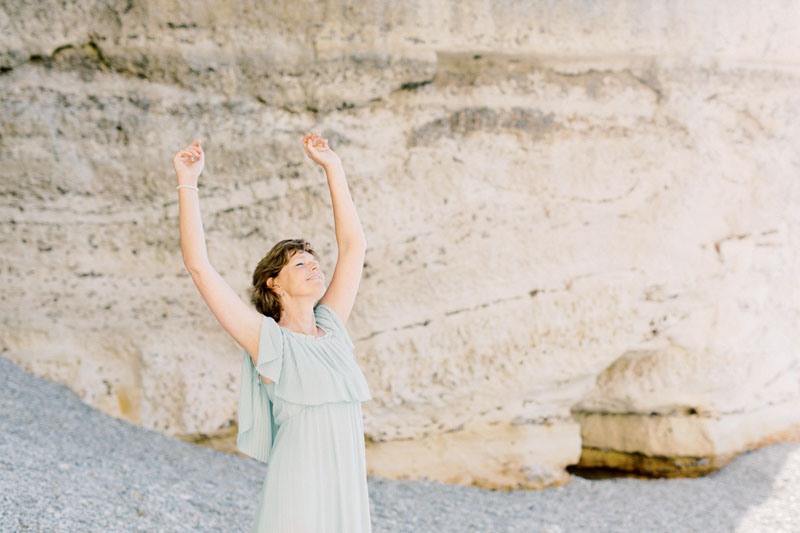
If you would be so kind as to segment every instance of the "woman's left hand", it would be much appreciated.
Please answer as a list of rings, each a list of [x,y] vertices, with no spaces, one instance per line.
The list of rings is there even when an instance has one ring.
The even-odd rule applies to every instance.
[[[337,154],[330,149],[327,144],[327,139],[320,138],[320,134],[314,134],[308,133],[303,138],[303,146],[307,156],[324,168],[326,168],[342,163]]]

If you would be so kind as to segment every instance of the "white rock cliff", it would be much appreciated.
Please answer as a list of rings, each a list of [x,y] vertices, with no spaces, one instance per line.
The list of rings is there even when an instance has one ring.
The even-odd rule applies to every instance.
[[[364,405],[369,473],[502,488],[540,488],[568,482],[567,465],[606,466],[657,475],[695,475],[714,470],[747,448],[800,436],[800,208],[800,2],[618,2],[453,3],[230,3],[118,2],[9,6],[0,9],[0,166],[3,294],[2,351],[30,372],[67,384],[89,404],[120,418],[174,435],[211,434],[234,423],[241,349],[218,324],[183,268],[178,237],[178,205],[170,159],[179,148],[200,137],[208,158],[200,182],[201,209],[211,262],[244,298],[256,262],[279,240],[296,236],[311,240],[329,274],[337,259],[330,198],[321,170],[305,157],[299,140],[306,131],[320,131],[340,156],[369,244],[362,282],[348,327],[374,399]]]

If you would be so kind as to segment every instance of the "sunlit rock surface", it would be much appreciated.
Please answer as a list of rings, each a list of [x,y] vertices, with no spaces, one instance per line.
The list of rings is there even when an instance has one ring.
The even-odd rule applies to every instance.
[[[208,158],[199,191],[210,261],[244,299],[254,265],[278,239],[303,236],[313,242],[329,275],[336,263],[336,246],[329,192],[322,171],[304,155],[299,139],[307,131],[321,131],[342,159],[369,245],[356,304],[347,325],[375,399],[364,405],[368,466],[372,473],[486,486],[538,488],[566,482],[566,465],[628,467],[658,474],[660,463],[724,464],[726,455],[796,432],[800,407],[799,303],[800,45],[800,4],[725,6],[621,1],[518,4],[450,3],[352,5],[280,2],[263,6],[172,2],[6,5],[0,12],[0,199],[3,286],[2,349],[31,373],[67,384],[88,403],[118,417],[175,435],[229,433],[235,420],[241,349],[216,321],[183,268],[179,242],[177,194],[170,159],[179,148],[200,137]]]

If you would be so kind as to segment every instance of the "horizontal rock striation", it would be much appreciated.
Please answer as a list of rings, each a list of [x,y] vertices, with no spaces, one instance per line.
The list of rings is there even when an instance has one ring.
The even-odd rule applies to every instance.
[[[347,179],[369,242],[359,294],[348,327],[374,398],[364,406],[370,471],[381,475],[423,477],[495,488],[539,488],[567,482],[571,465],[620,467],[645,473],[704,472],[744,449],[794,434],[800,402],[800,291],[799,115],[800,103],[800,4],[715,6],[633,1],[502,4],[432,2],[422,7],[382,2],[355,5],[284,2],[192,5],[113,2],[9,4],[0,11],[0,268],[3,278],[2,351],[29,372],[66,384],[91,406],[145,427],[188,438],[229,433],[235,418],[240,349],[216,322],[182,265],[178,236],[178,205],[170,159],[179,148],[201,137],[208,161],[200,182],[201,208],[211,262],[243,298],[257,261],[280,239],[303,236],[312,242],[329,274],[335,266],[336,246],[329,192],[319,169],[305,157],[299,142],[306,130],[320,131],[344,161]]]

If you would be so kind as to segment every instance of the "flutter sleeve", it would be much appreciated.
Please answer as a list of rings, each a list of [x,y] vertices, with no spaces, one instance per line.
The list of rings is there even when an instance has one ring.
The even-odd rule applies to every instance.
[[[324,304],[317,304],[317,316],[322,318],[321,323],[323,328],[333,329],[340,338],[342,338],[350,350],[354,350],[354,344],[349,335],[345,326],[336,312],[330,307]]]
[[[281,373],[284,348],[282,332],[276,322],[270,317],[262,314],[263,318],[260,332],[257,365],[254,365],[252,359],[247,351],[243,349],[238,410],[238,420],[237,449],[243,453],[267,464],[275,434],[275,425],[272,409],[272,404],[267,394],[266,385],[259,376],[263,375],[277,383]]]

